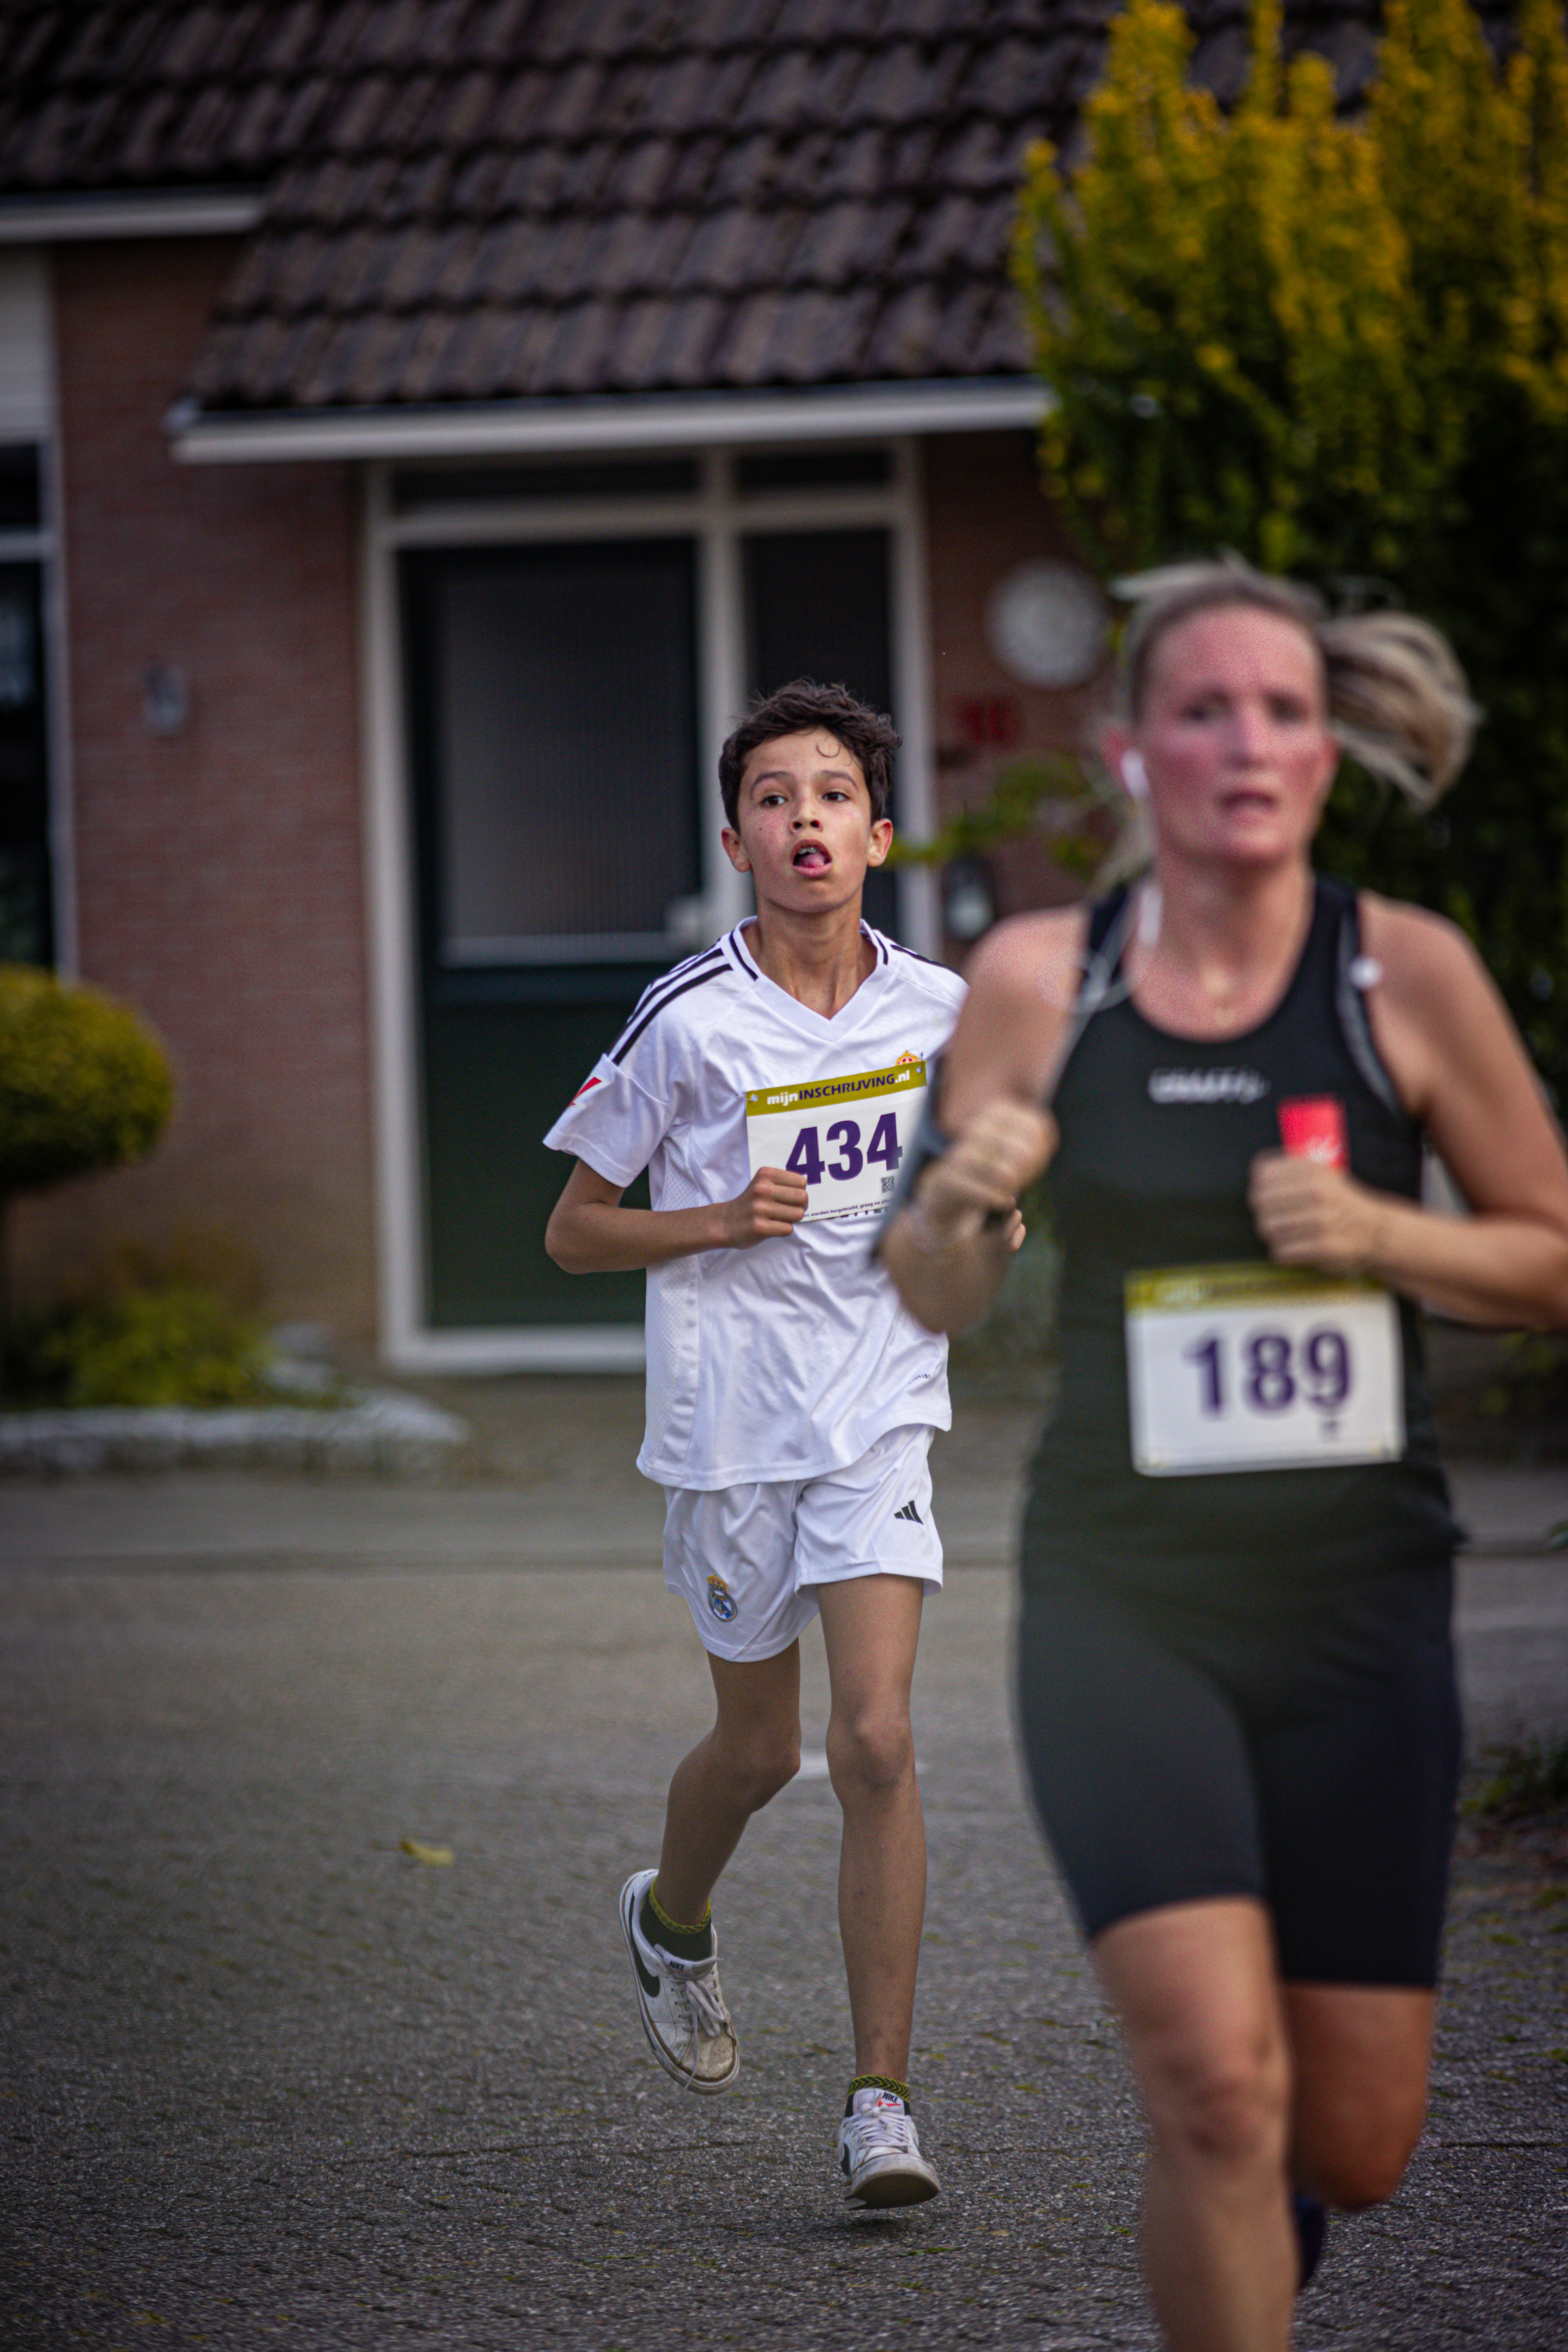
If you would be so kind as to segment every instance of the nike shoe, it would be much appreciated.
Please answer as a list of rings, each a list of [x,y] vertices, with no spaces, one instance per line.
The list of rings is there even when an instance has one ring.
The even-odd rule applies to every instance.
[[[620,1922],[632,1962],[644,2032],[656,2058],[673,2077],[694,2093],[719,2093],[730,2088],[739,2071],[738,2044],[719,1983],[716,1932],[713,1952],[701,1961],[680,1960],[646,1939],[637,1922],[643,1897],[658,1873],[650,1869],[632,1874],[620,1892]]]
[[[937,2173],[921,2152],[915,2124],[904,2103],[896,2094],[877,2087],[857,2091],[837,2132],[838,2167],[846,2180],[846,2197],[867,2208],[880,2209],[912,2205],[935,2196],[941,2191]]]

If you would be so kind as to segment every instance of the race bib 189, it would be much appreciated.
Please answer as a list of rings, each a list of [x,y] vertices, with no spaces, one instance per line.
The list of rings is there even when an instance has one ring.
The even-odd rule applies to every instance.
[[[928,1085],[925,1060],[910,1058],[879,1071],[751,1090],[746,1097],[748,1159],[752,1175],[763,1167],[784,1168],[805,1176],[808,1189],[805,1221],[880,1213],[893,1196],[903,1153],[912,1138]]]
[[[1398,1315],[1393,1297],[1374,1281],[1263,1265],[1236,1264],[1133,1273],[1123,1285],[1133,1467],[1147,1476],[1397,1459],[1405,1445],[1403,1367]]]

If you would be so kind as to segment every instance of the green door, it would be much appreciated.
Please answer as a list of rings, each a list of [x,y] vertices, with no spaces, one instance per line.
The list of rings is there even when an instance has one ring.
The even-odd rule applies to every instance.
[[[640,1322],[643,1276],[567,1277],[544,1256],[542,1230],[571,1163],[539,1139],[623,1024],[643,986],[678,958],[670,908],[700,889],[694,544],[682,539],[407,550],[400,557],[417,882],[427,1327],[437,1330]]]

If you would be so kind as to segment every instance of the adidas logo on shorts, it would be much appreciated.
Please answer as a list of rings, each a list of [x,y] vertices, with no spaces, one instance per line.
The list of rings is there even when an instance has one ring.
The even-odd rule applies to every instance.
[[[894,1514],[895,1517],[920,1525],[923,1525],[923,1521],[912,1497]]]

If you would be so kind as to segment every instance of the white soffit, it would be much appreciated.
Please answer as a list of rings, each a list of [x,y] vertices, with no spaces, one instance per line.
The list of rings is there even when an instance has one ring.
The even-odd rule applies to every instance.
[[[0,245],[247,234],[262,215],[263,201],[260,193],[221,189],[60,196],[0,201]]]
[[[1047,411],[1051,397],[1037,381],[1010,378],[874,384],[802,393],[736,393],[563,400],[418,409],[205,416],[191,403],[177,404],[163,420],[175,457],[187,463],[247,463],[318,459],[387,459],[689,446],[1032,428]]]

